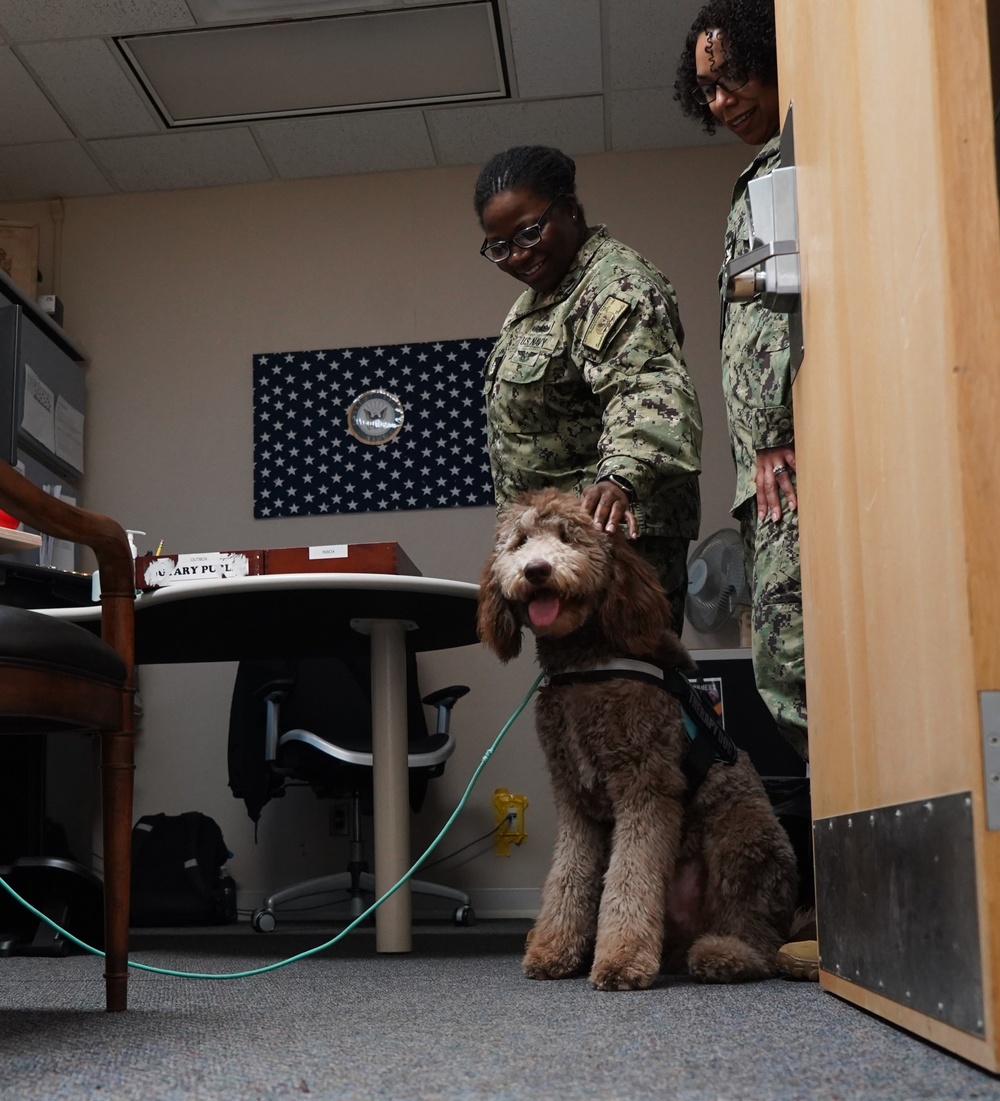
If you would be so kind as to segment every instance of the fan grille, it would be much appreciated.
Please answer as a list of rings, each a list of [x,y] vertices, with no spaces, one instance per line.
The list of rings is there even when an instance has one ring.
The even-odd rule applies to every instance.
[[[750,592],[744,568],[742,539],[737,529],[725,528],[713,533],[696,548],[688,563],[689,584],[685,607],[686,616],[693,627],[701,633],[713,633],[721,628],[743,608],[750,605]]]

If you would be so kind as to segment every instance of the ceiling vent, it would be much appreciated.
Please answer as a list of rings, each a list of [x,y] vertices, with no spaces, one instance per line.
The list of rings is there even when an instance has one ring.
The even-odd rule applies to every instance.
[[[493,0],[465,2],[288,20],[119,37],[116,42],[168,128],[264,119],[510,97],[497,10]],[[267,18],[275,3],[253,5],[253,0],[207,0],[220,10],[215,18],[225,18],[225,11],[253,9],[257,18]],[[318,8],[300,0],[296,9]]]

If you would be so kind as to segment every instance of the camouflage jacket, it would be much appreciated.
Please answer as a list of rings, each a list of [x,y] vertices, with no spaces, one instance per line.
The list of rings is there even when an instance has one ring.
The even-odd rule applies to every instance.
[[[633,250],[610,237],[604,226],[597,226],[583,244],[559,287],[545,297],[528,290],[514,303],[485,369],[488,445],[498,508],[526,490],[550,486],[578,494],[600,476],[616,473],[629,480],[636,492],[635,511],[641,535],[697,537],[700,516],[699,477],[702,427],[699,403],[681,353],[682,332],[675,294],[666,278]]]
[[[737,483],[733,511],[755,494],[756,450],[793,442],[792,386],[787,315],[766,310],[758,300],[727,303],[722,299],[722,378],[732,452],[736,467]],[[748,185],[750,180],[768,173],[779,166],[779,136],[763,146],[735,184],[726,233],[725,264],[751,248],[748,206]],[[719,285],[724,288],[725,278],[722,272]]]

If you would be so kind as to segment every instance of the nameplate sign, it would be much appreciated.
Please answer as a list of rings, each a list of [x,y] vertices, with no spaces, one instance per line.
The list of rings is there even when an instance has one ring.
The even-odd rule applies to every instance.
[[[162,556],[141,556],[136,559],[136,584],[139,589],[148,590],[176,583],[196,581],[214,581],[260,574],[263,570],[263,550],[192,553]]]

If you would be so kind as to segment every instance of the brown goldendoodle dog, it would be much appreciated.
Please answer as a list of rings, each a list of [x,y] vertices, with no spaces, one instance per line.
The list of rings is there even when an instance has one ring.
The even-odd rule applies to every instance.
[[[530,936],[522,966],[529,977],[557,979],[589,971],[592,984],[601,989],[648,988],[661,970],[686,965],[691,975],[704,982],[732,982],[773,976],[775,954],[788,933],[796,896],[796,863],[789,839],[775,817],[757,773],[742,750],[733,764],[714,763],[700,782],[689,780],[682,765],[688,743],[679,702],[654,680],[629,678],[664,667],[692,668],[691,660],[670,627],[668,602],[653,570],[629,547],[624,536],[602,533],[573,496],[543,489],[515,501],[499,517],[494,548],[484,567],[479,608],[479,637],[505,662],[519,654],[524,626],[535,634],[539,663],[551,680],[537,694],[536,725],[550,773],[559,823],[554,859],[543,888],[541,911]],[[577,672],[603,669],[603,680],[574,681]]]

